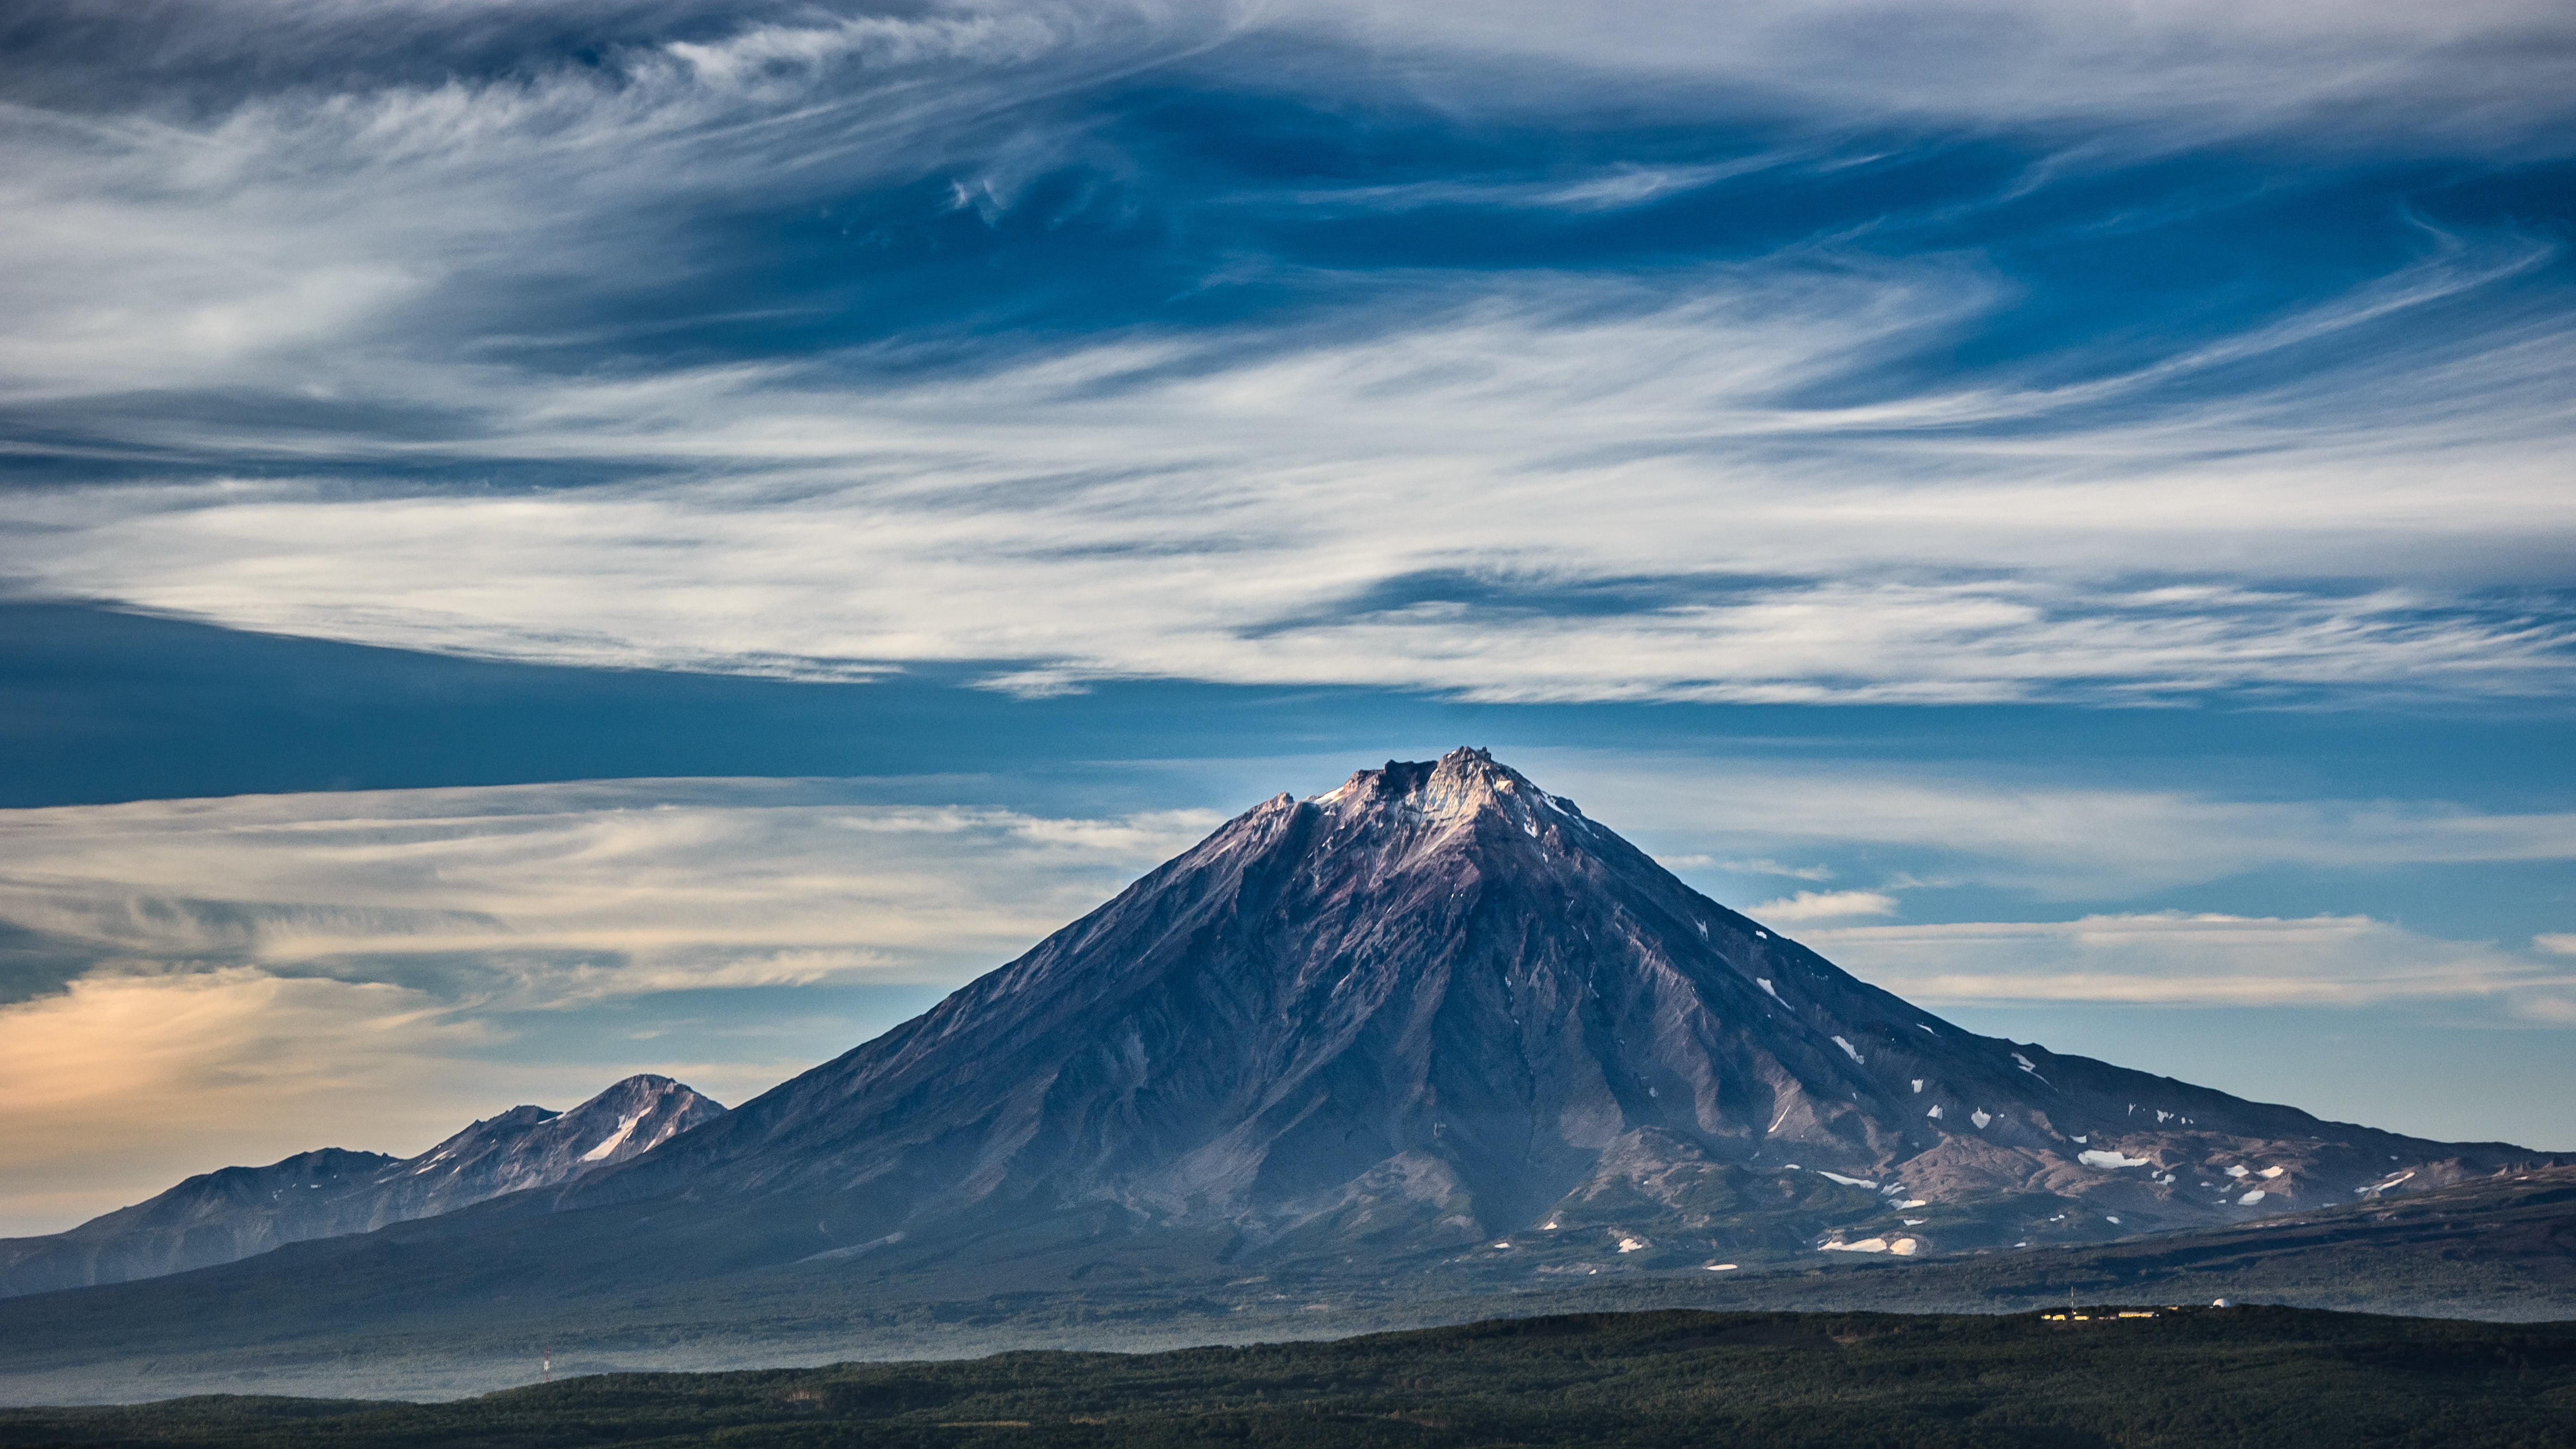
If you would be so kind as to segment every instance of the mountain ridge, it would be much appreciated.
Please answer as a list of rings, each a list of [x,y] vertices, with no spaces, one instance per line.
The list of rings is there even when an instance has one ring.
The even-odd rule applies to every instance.
[[[263,1167],[228,1167],[189,1178],[153,1197],[52,1235],[0,1240],[0,1297],[156,1277],[235,1261],[293,1242],[372,1231],[390,1224],[439,1215],[513,1192],[549,1186],[631,1158],[723,1113],[722,1106],[669,1077],[638,1073],[563,1113],[527,1104],[475,1122],[411,1159],[328,1147],[301,1153]]]
[[[2061,1269],[2162,1282],[2234,1282],[2240,1259],[2318,1301],[2524,1318],[2576,1291],[2561,1154],[2409,1138],[1956,1028],[1691,889],[1623,839],[1477,750],[1388,765],[1308,800],[1273,796],[922,1015],[629,1160],[447,1212],[173,1276],[0,1301],[0,1336],[21,1359],[0,1395],[127,1395],[185,1361],[201,1387],[288,1363],[306,1387],[350,1372],[350,1343],[369,1342],[367,1382],[441,1394],[513,1381],[501,1340],[581,1341],[659,1367],[874,1355],[893,1334],[914,1350],[1170,1342],[1158,1334],[1299,1336],[1485,1315],[1580,1290],[1804,1305],[1816,1294],[1863,1290],[1871,1303],[2020,1301],[2064,1292]]]

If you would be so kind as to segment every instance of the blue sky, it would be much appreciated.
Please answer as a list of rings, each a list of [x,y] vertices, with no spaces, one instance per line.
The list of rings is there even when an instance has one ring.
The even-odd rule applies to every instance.
[[[7,1232],[57,1228],[198,1170],[328,1143],[411,1152],[466,1118],[653,1068],[738,1099],[901,1018],[1266,793],[1326,789],[1354,767],[1478,742],[1579,801],[1707,890],[1964,1023],[2402,1130],[2576,1148],[2576,766],[2571,766],[2576,36],[2559,6],[1934,4],[630,4],[48,3],[0,30],[0,478],[0,1060]]]

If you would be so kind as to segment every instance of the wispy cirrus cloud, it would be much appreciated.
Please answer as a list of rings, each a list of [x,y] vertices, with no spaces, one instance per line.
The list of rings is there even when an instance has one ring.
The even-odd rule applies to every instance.
[[[417,986],[479,1009],[556,1009],[623,995],[713,987],[871,982],[947,984],[1008,957],[1212,828],[1215,817],[1184,812],[1117,820],[1047,819],[996,809],[866,804],[863,786],[785,781],[653,781],[234,798],[0,812],[0,917],[85,972],[104,967],[147,974],[234,966]]]
[[[1799,891],[1789,896],[1758,903],[1744,908],[1748,915],[1765,922],[1799,922],[1839,920],[1894,915],[1898,910],[1897,898],[1885,892],[1846,890],[1842,891]]]
[[[1926,884],[1906,872],[2051,900],[2122,900],[2261,871],[2366,871],[2468,864],[2516,865],[2576,861],[2576,816],[2562,811],[2499,812],[2436,799],[2244,798],[2209,789],[2159,789],[2089,783],[2056,770],[1716,758],[1540,748],[1519,752],[1529,768],[1620,830],[1656,843],[1665,864],[1688,875],[1770,876],[1773,860],[1831,851],[1877,862],[1866,890],[1902,898]]]
[[[1659,863],[1672,870],[1717,868],[1739,875],[1764,876],[1782,876],[1801,880],[1824,881],[1832,879],[1837,873],[1829,867],[1818,865],[1802,866],[1785,864],[1768,858],[1736,859],[1723,860],[1704,854],[1685,854],[1658,857]]]
[[[1287,12],[1321,19],[1373,50],[1417,60],[1455,103],[1490,107],[1598,104],[1594,87],[1616,77],[1622,103],[1710,107],[1766,104],[1836,116],[1999,127],[2078,128],[2128,144],[2162,147],[2255,137],[2320,148],[2391,143],[2429,149],[2563,146],[2552,124],[2567,113],[2562,12],[2538,0],[2491,0],[2441,11],[2390,0],[2320,9],[2294,3],[2129,5],[2012,0],[1910,7],[1873,0],[1807,0],[1797,4],[1623,3],[1574,11],[1521,0],[1471,10],[1406,9],[1319,0]],[[1441,63],[1463,54],[1517,64],[1524,84],[1501,94],[1473,91]]]
[[[2442,940],[2368,917],[2265,918],[2169,911],[2038,922],[1959,922],[1917,925],[1850,925],[1809,930],[1801,938],[1906,999],[1937,1005],[2017,1003],[2100,1003],[2138,1005],[2359,1007],[2394,1001],[2489,1001],[2533,1023],[2564,1023],[2576,998],[2576,973],[2533,953],[2492,943]]]
[[[1716,273],[1685,295],[1560,279],[1427,314],[1408,330],[1210,359],[1210,341],[1137,337],[979,376],[849,392],[777,367],[519,389],[478,403],[503,433],[432,448],[494,464],[577,455],[687,475],[534,497],[297,483],[85,490],[28,509],[45,526],[7,552],[24,589],[114,600],[256,628],[563,662],[844,675],[901,659],[1028,659],[1060,688],[1089,676],[1164,675],[1243,682],[1404,683],[1488,699],[1964,700],[2146,697],[2237,688],[2547,694],[2564,688],[2576,630],[2551,592],[2493,593],[2525,556],[2528,582],[2555,583],[2541,554],[2571,528],[2542,417],[2500,415],[2492,392],[2476,443],[2421,369],[2340,368],[2346,430],[2285,418],[2320,379],[2059,428],[2054,390],[1929,394],[1858,410],[1800,403],[1874,349],[1919,347],[1975,296],[1918,267]],[[2416,480],[2432,467],[2479,475],[2434,507]]]
[[[79,4],[37,12],[13,87],[0,390],[25,467],[113,483],[14,503],[0,563],[13,588],[336,638],[563,662],[853,678],[900,660],[993,660],[1001,688],[1062,691],[1103,675],[1407,685],[1487,700],[2128,701],[2231,691],[2555,695],[2570,662],[2564,455],[2575,321],[2552,233],[2505,209],[2440,220],[2393,181],[2360,179],[2370,245],[2256,289],[2148,284],[2147,300],[2047,269],[2070,246],[2148,279],[2169,236],[2220,271],[2292,248],[2235,219],[2275,182],[2237,156],[2182,180],[2133,168],[2222,134],[2300,150],[2331,174],[2430,152],[2528,166],[2563,106],[2545,7],[2369,8],[2326,25],[2300,6],[2062,9],[1617,6],[1566,34],[1561,17],[1033,3],[924,10],[462,7],[377,32],[359,7],[275,6],[260,48],[215,12],[156,9],[151,52],[101,45],[116,15]],[[1580,91],[1531,83],[1537,47],[1578,61]],[[1712,137],[1702,154],[1670,140],[1685,115]]]

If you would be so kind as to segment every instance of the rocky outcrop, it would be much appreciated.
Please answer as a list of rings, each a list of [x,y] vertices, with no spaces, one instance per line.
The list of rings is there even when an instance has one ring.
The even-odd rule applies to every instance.
[[[436,1215],[510,1192],[557,1185],[636,1157],[690,1129],[722,1117],[726,1109],[683,1084],[661,1075],[637,1075],[624,1080],[566,1113],[526,1105],[472,1125],[419,1156],[381,1171],[352,1203],[363,1201],[370,1220],[339,1231],[363,1231],[389,1223]]]

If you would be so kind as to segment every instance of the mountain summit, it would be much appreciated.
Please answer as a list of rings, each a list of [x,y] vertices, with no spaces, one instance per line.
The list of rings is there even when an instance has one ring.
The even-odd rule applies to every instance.
[[[671,1196],[707,1203],[783,1194],[818,1203],[815,1249],[846,1252],[945,1227],[1023,1225],[1059,1212],[1113,1208],[1130,1228],[1221,1226],[1243,1252],[1344,1252],[1360,1239],[1402,1254],[1461,1252],[1496,1240],[1598,1246],[1662,1257],[1843,1248],[1900,1254],[2201,1224],[2393,1186],[2455,1180],[2532,1154],[2409,1140],[1964,1030],[1866,983],[1693,890],[1610,830],[1479,749],[1458,749],[1432,763],[1387,763],[1308,801],[1277,795],[924,1015],[621,1168],[584,1177],[558,1191],[561,1208]]]
[[[619,1162],[652,1127],[626,1102],[570,1129],[497,1132],[538,1152],[482,1153],[481,1125],[403,1166],[334,1157],[285,1164],[316,1201],[464,1172],[485,1201],[172,1276],[0,1299],[1,1392],[34,1402],[224,1391],[292,1367],[314,1391],[439,1395],[524,1381],[533,1364],[496,1344],[586,1344],[591,1367],[686,1367],[1046,1346],[1126,1347],[1311,1334],[1526,1310],[1533,1289],[1602,1288],[1553,1300],[1592,1308],[1699,1291],[1740,1307],[2028,1305],[2083,1291],[2243,1293],[2285,1283],[2336,1305],[2526,1316],[2566,1302],[2565,1176],[2525,1149],[2410,1140],[1957,1028],[1700,895],[1576,807],[1475,749],[1387,765],[1311,799],[1267,799],[1026,953],[877,1039]],[[185,1191],[130,1226],[184,1234]],[[1868,1259],[1878,1272],[1760,1272]],[[2312,1211],[2454,1183],[2409,1202]],[[353,1343],[381,1368],[353,1380]]]
[[[566,1113],[526,1104],[474,1123],[409,1160],[326,1147],[263,1167],[230,1167],[189,1178],[159,1195],[50,1236],[0,1240],[0,1297],[154,1277],[234,1261],[290,1243],[357,1233],[445,1213],[508,1193],[549,1186],[631,1159],[681,1132],[723,1114],[723,1106],[666,1076],[631,1075]]]

